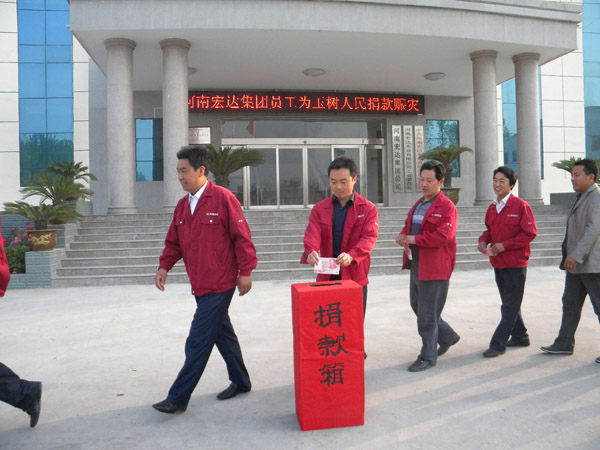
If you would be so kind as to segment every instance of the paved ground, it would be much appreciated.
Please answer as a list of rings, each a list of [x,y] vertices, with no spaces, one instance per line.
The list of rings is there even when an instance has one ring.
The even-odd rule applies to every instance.
[[[183,346],[195,304],[186,285],[169,285],[163,294],[151,286],[127,286],[9,291],[0,304],[0,360],[26,378],[44,381],[41,422],[31,431],[27,415],[5,404],[0,404],[0,449],[311,449],[592,449],[600,446],[600,365],[593,362],[600,353],[598,320],[587,302],[577,336],[577,348],[574,356],[552,356],[539,353],[539,345],[551,344],[560,324],[563,273],[554,267],[530,268],[523,312],[534,345],[528,348],[511,349],[495,360],[481,357],[499,318],[499,301],[491,269],[454,273],[444,316],[463,337],[435,367],[420,374],[405,370],[416,357],[420,343],[413,314],[409,307],[407,274],[371,278],[366,326],[366,422],[364,426],[305,432],[300,431],[294,411],[290,286],[288,282],[256,282],[251,293],[242,298],[236,297],[230,310],[254,384],[253,392],[222,403],[214,395],[228,385],[224,364],[216,351],[185,413],[170,417],[154,411],[150,404],[163,399],[183,360]]]

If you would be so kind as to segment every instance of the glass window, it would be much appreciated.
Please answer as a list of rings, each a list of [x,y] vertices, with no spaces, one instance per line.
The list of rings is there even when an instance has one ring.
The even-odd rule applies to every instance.
[[[19,59],[19,113],[21,176],[21,184],[26,184],[37,174],[53,162],[73,161],[73,76],[72,53],[73,39],[69,30],[66,26],[69,22],[69,3],[63,0],[18,0],[17,4]]]
[[[249,167],[250,175],[250,204],[253,206],[272,206],[277,205],[276,167],[276,148],[257,148],[262,154],[265,162],[258,166]]]
[[[45,83],[46,75],[45,71],[47,66],[43,64],[21,63],[23,64],[19,64],[19,94],[20,98],[42,98],[46,97]]]
[[[46,11],[46,41],[47,45],[72,45],[72,35],[70,31],[66,26],[69,22],[69,11]]]
[[[69,5],[67,1],[65,0],[46,0],[46,10],[68,11],[69,11]]]
[[[379,120],[357,121],[323,121],[283,120],[279,121],[251,120],[223,120],[221,130],[222,138],[383,138],[383,122]]]
[[[18,39],[20,45],[26,44],[31,45],[46,45],[46,38],[45,13],[42,11],[38,11],[18,10]]]
[[[426,150],[431,150],[437,147],[449,147],[452,145],[459,145],[458,121],[450,120],[426,120]],[[453,169],[452,173],[453,177],[460,177],[460,156],[452,162]]]
[[[43,11],[44,9],[44,2],[40,0],[17,0],[17,7],[20,11],[22,9],[39,10]]]
[[[19,63],[45,63],[45,47],[40,45],[19,45]]]
[[[46,147],[47,155],[47,163],[48,165],[56,161],[66,161],[73,162],[73,133],[55,133],[53,134],[48,134]]]
[[[50,133],[73,133],[73,102],[72,98],[67,98],[65,99],[47,99],[47,131]]]
[[[46,54],[47,62],[54,63],[72,63],[72,46],[47,46],[46,49]]]
[[[159,181],[163,180],[163,153],[162,130],[162,119],[136,119],[136,165],[137,181]]]
[[[46,99],[21,99],[19,107],[19,125],[21,133],[46,133]]]
[[[47,64],[47,78],[46,82],[47,86],[47,97],[73,97],[73,69],[71,64]]]

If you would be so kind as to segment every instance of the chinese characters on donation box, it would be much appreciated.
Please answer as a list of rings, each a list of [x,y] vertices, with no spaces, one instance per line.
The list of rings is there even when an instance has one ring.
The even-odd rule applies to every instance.
[[[294,364],[296,411],[302,431],[360,425],[364,424],[364,406],[365,402],[364,379],[364,343],[362,287],[350,280],[331,282],[292,284],[292,302],[294,345]]]

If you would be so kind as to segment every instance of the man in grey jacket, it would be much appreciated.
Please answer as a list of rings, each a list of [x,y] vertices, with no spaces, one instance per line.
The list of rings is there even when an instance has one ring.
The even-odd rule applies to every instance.
[[[540,348],[544,352],[552,354],[572,354],[574,349],[576,331],[585,299],[589,294],[595,313],[600,317],[600,190],[597,184],[598,174],[598,166],[590,159],[583,159],[576,162],[572,170],[571,180],[574,190],[578,193],[577,199],[568,216],[566,235],[562,245],[563,257],[560,268],[566,270],[565,288],[562,299],[563,307],[562,323],[558,336],[552,345]],[[595,361],[600,364],[600,356]]]

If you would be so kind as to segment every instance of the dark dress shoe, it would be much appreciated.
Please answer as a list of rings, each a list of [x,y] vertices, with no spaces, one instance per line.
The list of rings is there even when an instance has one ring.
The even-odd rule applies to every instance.
[[[225,400],[230,399],[240,394],[249,392],[252,388],[242,387],[232,382],[225,390],[221,392],[217,395],[217,399],[221,400]]]
[[[489,348],[481,354],[485,357],[488,358],[490,358],[497,357],[504,354],[505,353],[505,349],[501,351]]]
[[[557,354],[572,355],[573,353],[573,349],[572,349],[561,347],[555,344],[553,344],[549,346],[544,346],[540,347],[541,350],[546,353],[553,354]]]
[[[434,363],[419,358],[409,366],[408,371],[411,372],[418,372],[423,371],[436,365]]]
[[[155,409],[160,412],[168,414],[172,414],[180,412],[185,412],[187,408],[187,405],[180,404],[176,404],[172,403],[166,399],[162,401],[151,406]]]
[[[526,347],[530,346],[530,342],[529,339],[525,339],[512,337],[506,344],[507,347]]]
[[[40,382],[31,382],[35,385],[35,390],[34,399],[32,405],[25,411],[30,417],[30,427],[33,428],[37,425],[39,418],[41,410],[41,405],[42,383]]]
[[[449,344],[445,344],[445,345],[440,344],[437,353],[437,355],[440,356],[446,353],[449,349],[452,346],[459,342],[460,338],[460,336],[458,336],[456,340],[453,342]]]
[[[597,358],[596,358],[595,362],[598,363],[600,363],[600,356]]]

